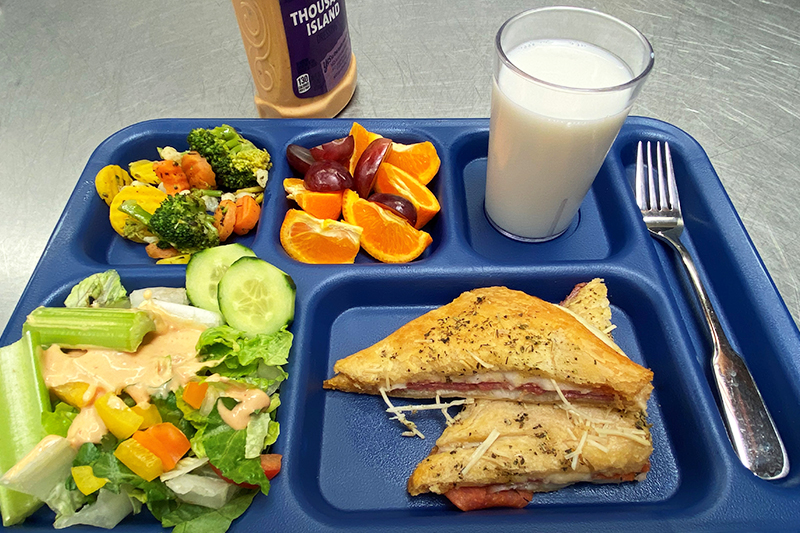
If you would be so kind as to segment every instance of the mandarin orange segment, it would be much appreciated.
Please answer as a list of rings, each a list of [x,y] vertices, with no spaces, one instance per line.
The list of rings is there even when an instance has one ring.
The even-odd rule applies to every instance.
[[[415,179],[408,173],[390,163],[384,162],[378,169],[375,187],[376,192],[399,195],[409,200],[416,207],[417,214],[416,229],[420,229],[440,211],[440,205],[435,195],[424,185]]]
[[[286,214],[280,230],[280,241],[288,255],[298,261],[315,264],[334,264],[353,263],[360,247],[361,228],[348,223],[327,219],[320,219],[312,216],[304,211],[293,209],[289,209]]]
[[[428,184],[438,172],[441,162],[433,143],[426,141],[407,145],[398,143],[393,143],[392,152],[385,161],[405,171],[424,185]]]
[[[419,257],[432,242],[432,237],[426,232],[416,229],[403,218],[373,202],[360,198],[356,192],[351,190],[345,190],[342,211],[346,222],[361,227],[363,231],[360,242],[363,249],[377,260],[388,263],[397,263],[408,262]]]
[[[287,198],[296,202],[300,208],[316,218],[325,219],[339,219],[341,212],[343,191],[331,192],[317,192],[308,190],[305,186],[304,180],[296,178],[286,178],[283,183]]]
[[[349,172],[354,175],[355,167],[360,157],[368,145],[374,140],[383,137],[376,133],[370,132],[361,125],[356,122],[354,122],[349,133],[354,139],[354,150],[351,156],[349,166]]]

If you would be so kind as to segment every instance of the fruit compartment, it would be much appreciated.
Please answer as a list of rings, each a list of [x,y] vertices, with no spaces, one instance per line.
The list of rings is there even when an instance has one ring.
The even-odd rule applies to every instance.
[[[332,376],[335,361],[368,346],[430,309],[450,302],[461,292],[482,286],[503,285],[558,302],[568,294],[576,281],[567,272],[536,274],[525,271],[495,276],[465,271],[443,276],[398,276],[388,281],[355,276],[306,292],[303,316],[294,325],[297,353],[314,355],[293,370],[288,400],[304,407],[291,418],[284,432],[295,463],[304,467],[291,473],[291,491],[327,520],[355,524],[376,509],[409,519],[420,516],[443,516],[458,512],[442,497],[431,495],[412,497],[406,493],[406,481],[416,464],[426,456],[444,427],[444,417],[436,410],[409,415],[427,439],[405,438],[399,434],[406,429],[387,416],[381,397],[322,390],[322,381]],[[657,506],[685,498],[694,491],[708,495],[715,452],[711,443],[698,447],[675,446],[674,435],[681,426],[696,432],[704,431],[704,412],[710,401],[707,390],[696,403],[678,393],[683,389],[697,389],[697,370],[686,372],[679,369],[687,362],[680,349],[680,338],[671,331],[679,328],[661,300],[665,296],[642,281],[599,269],[593,274],[607,279],[615,324],[615,338],[632,359],[655,370],[655,392],[648,407],[655,447],[650,474],[645,482],[601,487],[582,484],[553,493],[536,495],[526,512],[496,510],[492,516],[505,527],[530,523],[530,513],[548,509],[556,523],[566,520],[575,510],[604,507],[603,513],[619,513],[637,506]],[[393,399],[394,404],[426,403],[422,401]],[[411,282],[416,290],[407,291]],[[449,409],[454,416],[458,407]]]
[[[276,201],[273,205],[274,209],[262,215],[268,217],[270,221],[269,225],[278,227],[275,234],[276,240],[287,209],[300,209],[294,201],[287,199],[282,184],[284,179],[289,177],[302,178],[290,166],[285,156],[288,144],[296,144],[308,148],[336,139],[347,136],[353,121],[349,120],[334,120],[332,121],[313,121],[310,128],[307,120],[296,127],[289,120],[288,136],[282,146],[276,148],[277,157],[275,157],[270,181],[280,182],[280,188],[276,185],[273,190]],[[446,181],[443,177],[444,169],[440,168],[437,174],[427,186],[442,205],[441,211],[421,229],[431,235],[433,241],[419,257],[409,264],[417,264],[425,261],[436,253],[448,232],[447,224],[442,213],[448,208],[443,200],[446,196]],[[403,144],[411,144],[419,142],[430,141],[434,144],[440,157],[445,150],[438,138],[434,138],[422,131],[411,128],[399,128],[395,123],[382,121],[359,121],[360,124],[365,125],[369,130]],[[361,249],[355,259],[356,264],[383,264]],[[280,242],[276,241],[277,248],[281,248]],[[294,262],[299,265],[303,263]]]

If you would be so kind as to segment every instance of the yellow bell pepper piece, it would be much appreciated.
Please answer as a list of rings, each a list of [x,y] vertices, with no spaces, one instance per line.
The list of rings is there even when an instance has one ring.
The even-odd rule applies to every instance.
[[[143,421],[139,428],[140,429],[145,429],[158,424],[162,423],[162,418],[156,406],[147,402],[143,402],[131,407],[131,410],[143,417]]]
[[[187,264],[191,258],[192,254],[187,253],[185,254],[180,254],[172,257],[160,259],[156,261],[156,264]]]
[[[161,181],[157,174],[155,172],[153,166],[153,161],[144,159],[142,160],[134,161],[129,164],[129,170],[131,175],[135,180],[152,185],[158,185]]]
[[[73,467],[71,469],[72,476],[78,489],[85,495],[91,494],[103,487],[109,480],[106,478],[101,478],[94,475],[92,467],[88,465],[83,466]]]
[[[162,474],[164,471],[161,459],[134,439],[127,439],[118,446],[114,453],[115,457],[137,475],[141,477],[147,481],[151,481]]]
[[[129,407],[117,396],[113,393],[109,392],[97,399],[94,404],[98,414],[109,431],[119,439],[126,439],[139,429],[144,420],[144,417],[136,413]]]
[[[130,216],[118,209],[124,200],[135,199],[144,210],[152,214],[160,205],[168,195],[155,187],[147,185],[141,186],[134,186],[132,185],[124,188],[115,196],[110,206],[109,213],[109,220],[114,230],[120,235],[127,238],[131,237],[125,235],[124,227],[127,220],[134,220]],[[139,239],[131,238],[136,242],[144,242]]]
[[[131,177],[126,170],[117,165],[108,165],[99,171],[95,178],[95,185],[97,192],[107,205],[111,205],[112,201],[122,188],[132,183]]]
[[[90,386],[88,383],[80,382],[72,382],[59,385],[52,389],[56,396],[63,401],[74,407],[81,408],[86,406],[90,398],[86,398],[86,394]]]

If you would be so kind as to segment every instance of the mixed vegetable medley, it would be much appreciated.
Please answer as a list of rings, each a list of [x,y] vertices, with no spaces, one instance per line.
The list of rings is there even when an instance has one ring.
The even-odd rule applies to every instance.
[[[127,171],[118,165],[107,165],[96,175],[95,184],[98,194],[110,207],[109,217],[112,227],[123,237],[146,245],[147,254],[162,263],[187,263],[192,253],[224,243],[232,234],[243,235],[252,230],[259,221],[264,189],[272,163],[268,151],[258,148],[229,125],[222,125],[211,129],[195,128],[187,136],[188,150],[180,152],[172,147],[158,148],[159,160],[142,160],[131,162]]]
[[[175,527],[177,532],[223,532],[246,510],[257,493],[269,493],[271,479],[281,470],[281,456],[269,451],[281,431],[275,415],[293,336],[288,329],[294,314],[295,286],[290,277],[240,244],[228,244],[195,253],[187,267],[186,288],[154,287],[127,292],[115,270],[94,274],[73,287],[63,307],[39,307],[28,316],[20,341],[0,349],[0,455],[0,507],[4,526],[20,523],[44,503],[54,511],[56,529],[81,524],[111,529],[125,517],[146,508],[165,527]]]

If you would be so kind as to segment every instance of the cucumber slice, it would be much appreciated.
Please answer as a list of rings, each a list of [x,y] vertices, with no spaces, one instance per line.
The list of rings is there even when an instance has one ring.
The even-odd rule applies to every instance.
[[[234,262],[242,257],[255,257],[255,253],[250,249],[240,244],[235,243],[206,249],[192,255],[186,269],[186,287],[187,295],[192,305],[211,311],[220,312],[218,301],[218,284],[228,269]]]
[[[275,332],[292,321],[294,316],[296,286],[291,277],[276,267],[261,259],[252,257],[242,257],[232,264],[219,282],[218,301],[220,309],[227,323],[231,326],[250,335],[267,334]]]

